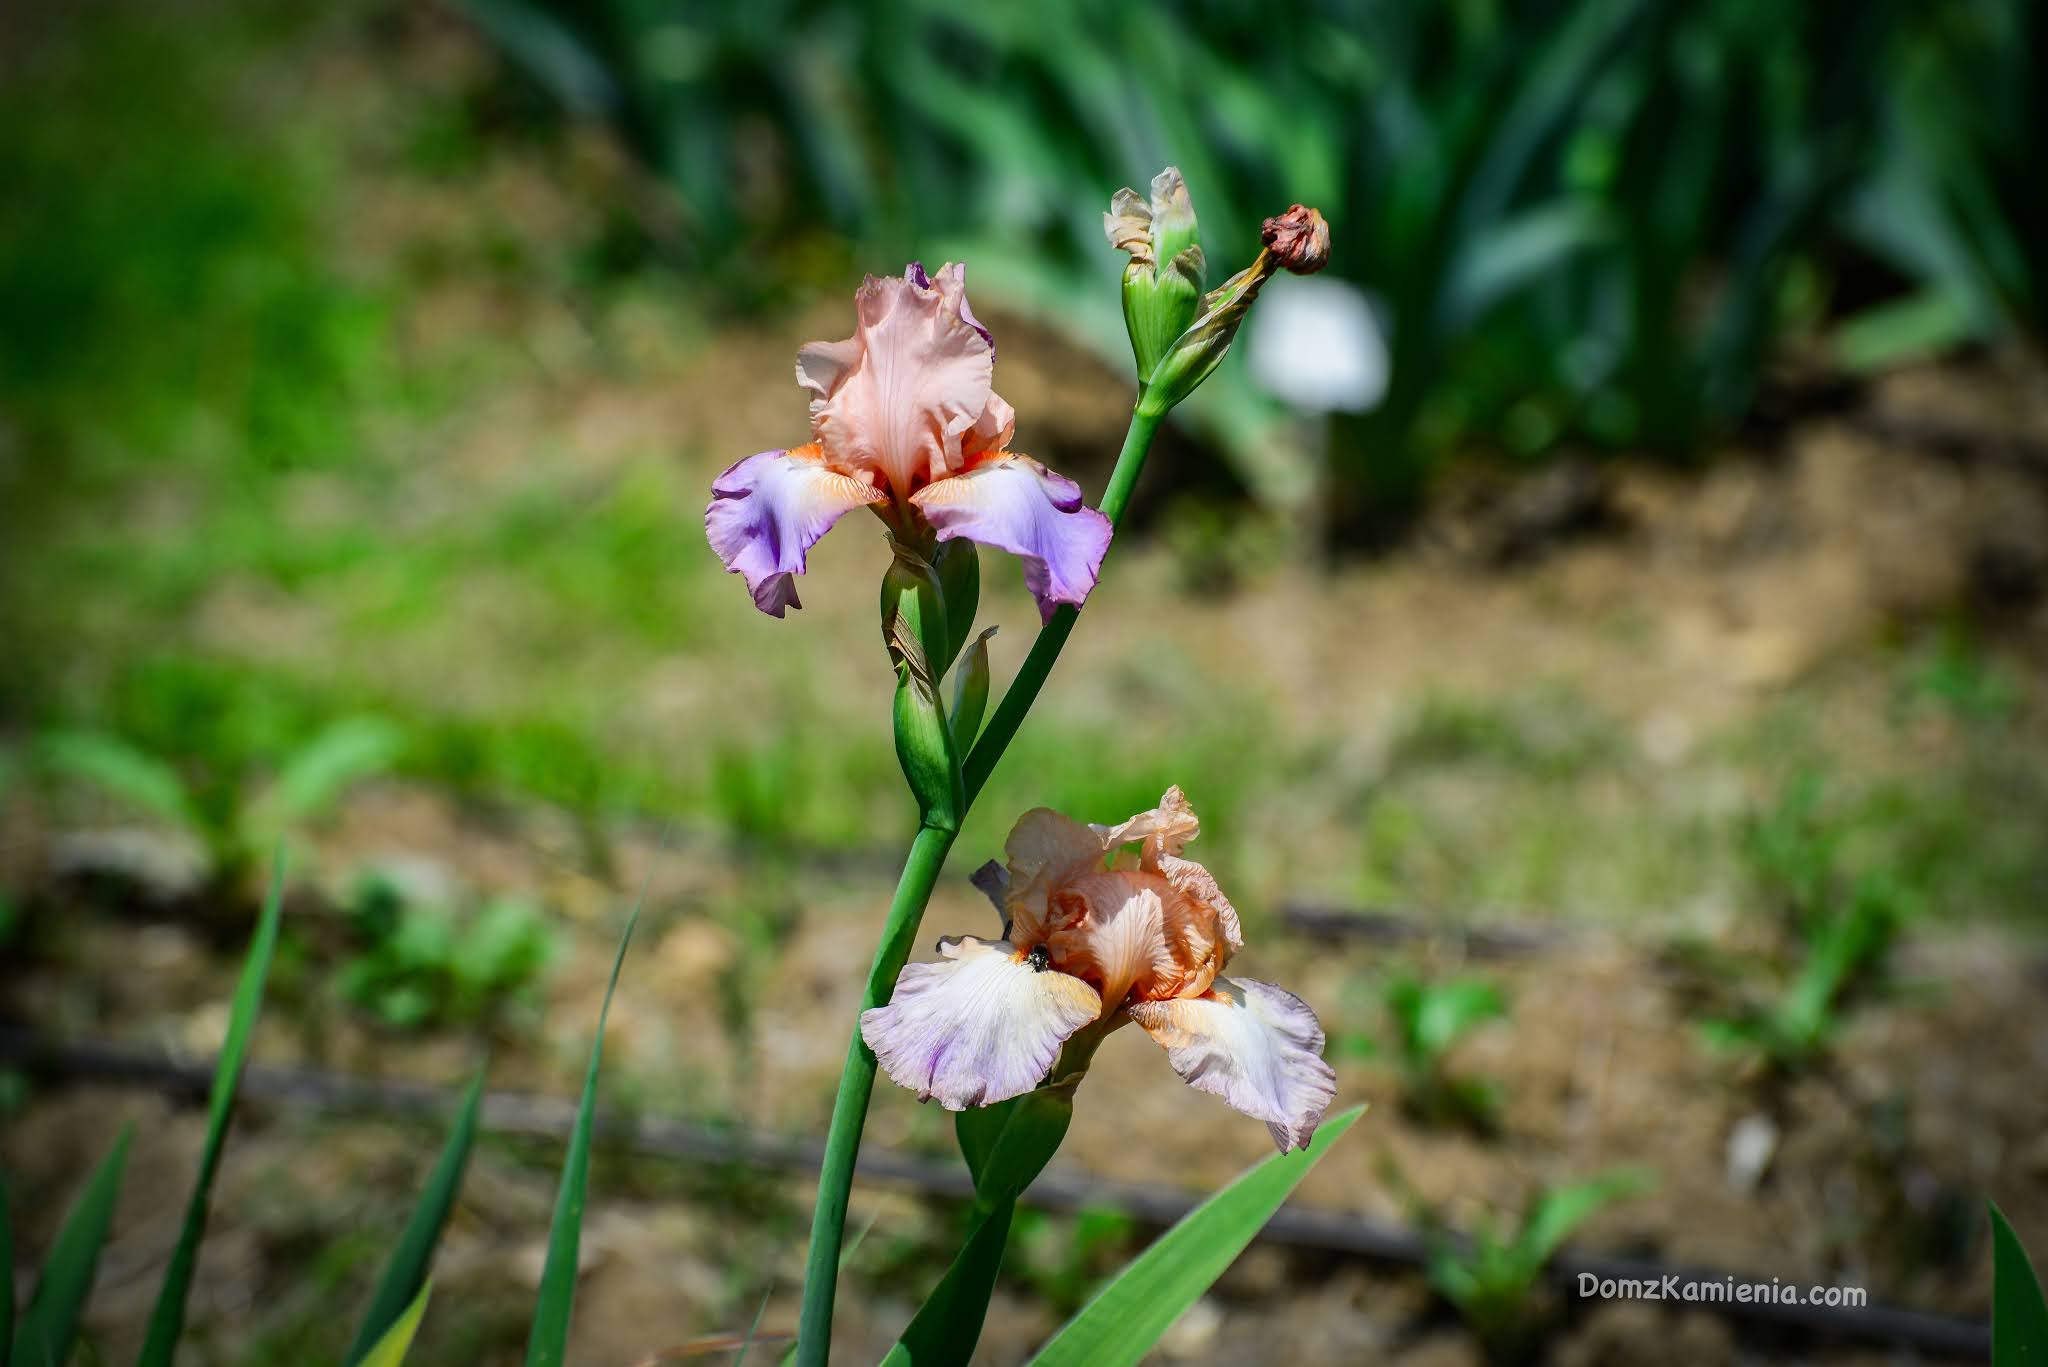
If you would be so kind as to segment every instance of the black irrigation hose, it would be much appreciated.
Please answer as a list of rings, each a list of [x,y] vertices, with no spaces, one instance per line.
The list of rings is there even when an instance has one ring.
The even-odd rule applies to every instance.
[[[1989,1330],[1985,1324],[1883,1305],[1853,1308],[1728,1301],[1684,1302],[1729,1318],[1834,1338],[1886,1343],[1943,1356],[1982,1361],[1989,1358]],[[59,1042],[32,1031],[0,1028],[0,1061],[54,1079],[148,1087],[190,1104],[203,1104],[212,1082],[213,1064],[91,1041]],[[710,1127],[676,1119],[616,1114],[600,1116],[598,1131],[606,1143],[661,1157],[806,1172],[815,1168],[822,1155],[822,1140],[779,1136],[735,1127]],[[453,1111],[457,1094],[433,1084],[366,1077],[320,1069],[251,1065],[245,1070],[240,1094],[249,1100],[330,1110],[441,1119]],[[1430,1248],[1421,1232],[1331,1211],[1284,1205],[1258,1236],[1267,1243],[1375,1262],[1421,1265]],[[1201,1199],[1171,1187],[1047,1173],[1026,1192],[1027,1203],[1059,1213],[1114,1206],[1144,1224],[1163,1227],[1178,1221]],[[575,1121],[575,1105],[567,1098],[491,1091],[483,1102],[483,1127],[494,1132],[565,1143]],[[862,1150],[858,1170],[861,1177],[962,1200],[972,1198],[971,1180],[960,1165],[870,1146]],[[1625,1281],[1723,1283],[1730,1275],[1722,1270],[1565,1252],[1553,1259],[1550,1277],[1562,1289],[1575,1286],[1580,1275]],[[1762,1280],[1736,1275],[1736,1283]]]

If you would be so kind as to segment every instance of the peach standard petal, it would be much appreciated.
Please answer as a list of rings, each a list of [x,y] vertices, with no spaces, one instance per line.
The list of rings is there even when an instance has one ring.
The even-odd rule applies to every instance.
[[[873,471],[902,501],[926,483],[960,469],[965,462],[962,440],[982,423],[992,397],[994,347],[988,333],[965,311],[964,268],[951,262],[929,279],[915,266],[901,278],[867,278],[856,295],[857,329],[852,339],[808,344],[799,351],[798,382],[816,395],[811,404],[814,432],[830,463],[845,471]]]

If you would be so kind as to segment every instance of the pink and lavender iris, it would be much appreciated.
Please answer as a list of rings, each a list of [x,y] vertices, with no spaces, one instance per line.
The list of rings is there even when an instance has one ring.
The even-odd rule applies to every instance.
[[[868,277],[856,294],[857,330],[846,341],[809,343],[797,352],[797,383],[811,391],[812,441],[800,447],[760,452],[729,467],[715,480],[706,516],[707,538],[730,572],[743,575],[758,608],[777,617],[799,603],[793,578],[804,571],[808,549],[848,510],[871,505],[900,537],[930,530],[940,541],[961,537],[1017,554],[1044,619],[1062,604],[1080,605],[1094,585],[1112,530],[1105,516],[1083,505],[1080,487],[1027,456],[1008,451],[1016,414],[992,389],[995,343],[967,306],[963,266],[950,262],[932,276],[913,263],[901,279]]]
[[[1154,809],[1113,827],[1082,825],[1046,808],[1028,812],[1006,842],[1007,869],[990,863],[975,878],[1006,918],[1002,941],[954,937],[940,942],[941,962],[907,965],[888,1005],[862,1013],[862,1034],[892,1080],[952,1110],[992,1104],[1041,1086],[1067,1039],[1098,1021],[1109,1030],[1134,1021],[1167,1051],[1169,1063],[1187,1083],[1264,1122],[1282,1152],[1306,1146],[1335,1096],[1335,1074],[1322,1056],[1324,1034],[1312,1010],[1295,995],[1264,982],[1223,976],[1222,969],[1243,944],[1237,914],[1204,867],[1180,854],[1200,825],[1180,789],[1173,788]],[[1128,843],[1140,845],[1135,860],[1120,852]]]

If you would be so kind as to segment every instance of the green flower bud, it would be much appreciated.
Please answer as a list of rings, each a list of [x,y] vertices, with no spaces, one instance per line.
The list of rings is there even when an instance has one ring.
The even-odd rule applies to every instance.
[[[881,585],[882,634],[898,679],[893,704],[894,737],[899,760],[924,825],[955,831],[966,806],[957,756],[938,691],[945,655],[953,648],[938,575],[926,560],[892,540],[896,555]]]
[[[979,580],[979,550],[975,543],[964,538],[939,542],[930,560],[937,576],[948,627],[948,646],[943,659],[934,665],[940,675],[958,657],[971,632],[978,609]]]
[[[998,630],[992,626],[984,631],[967,650],[956,672],[950,716],[950,724],[956,753],[965,757],[977,738],[985,711],[991,684],[991,671],[987,642]]]
[[[1195,318],[1206,273],[1198,226],[1186,186],[1177,168],[1167,167],[1152,180],[1149,201],[1130,188],[1119,189],[1103,222],[1110,244],[1129,254],[1122,290],[1123,308],[1141,385],[1147,383],[1165,352]]]
[[[1263,248],[1253,264],[1201,298],[1199,311],[1159,362],[1141,396],[1140,408],[1156,415],[1163,414],[1191,394],[1219,365],[1266,280],[1278,269],[1306,275],[1322,269],[1328,258],[1330,237],[1327,223],[1316,210],[1296,204],[1285,214],[1265,221],[1262,227]]]

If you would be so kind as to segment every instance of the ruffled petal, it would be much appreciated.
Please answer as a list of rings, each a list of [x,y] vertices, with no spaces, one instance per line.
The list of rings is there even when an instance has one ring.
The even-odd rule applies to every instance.
[[[1206,997],[1132,1004],[1128,1013],[1167,1050],[1170,1064],[1191,1087],[1220,1097],[1240,1111],[1267,1122],[1269,1132],[1282,1152],[1306,1146],[1335,1097],[1335,1073],[1321,1056],[1325,1035],[1310,1008],[1296,996],[1272,985],[1249,980],[1220,978]]]
[[[1204,865],[1179,856],[1182,849],[1200,833],[1200,822],[1182,790],[1176,785],[1166,792],[1155,809],[1135,815],[1117,826],[1094,826],[1107,847],[1114,848],[1134,841],[1142,842],[1139,869],[1161,875],[1172,889],[1168,899],[1167,922],[1185,935],[1197,925],[1203,938],[1222,942],[1224,960],[1244,947],[1238,915]]]
[[[1081,605],[1094,585],[1113,530],[1102,513],[1084,506],[1079,486],[1027,456],[1005,453],[955,475],[935,480],[911,498],[945,540],[960,536],[1013,553],[1024,561],[1026,582],[1047,622],[1061,604]]]
[[[759,609],[780,618],[787,607],[800,607],[792,577],[805,569],[807,550],[848,510],[884,499],[885,495],[869,483],[828,467],[817,445],[756,454],[730,466],[714,482],[704,521],[709,542],[730,572],[742,574]]]
[[[1046,807],[1027,811],[1014,826],[1005,844],[1009,877],[1006,906],[1011,922],[1011,936],[1026,944],[1040,943],[1049,931],[1049,896],[1062,884],[1086,871],[1101,868],[1105,849],[1092,829]]]
[[[1168,931],[1162,883],[1125,870],[1087,873],[1066,883],[1055,895],[1046,942],[1052,965],[1096,985],[1105,1005],[1114,1008],[1135,991],[1142,997],[1176,995],[1186,983],[1188,967],[1177,953],[1184,945]],[[1199,990],[1206,990],[1213,973],[1202,979]]]
[[[1143,867],[1153,868],[1161,855],[1178,855],[1185,845],[1199,835],[1200,823],[1182,789],[1175,785],[1168,789],[1154,809],[1140,813],[1114,826],[1094,825],[1106,847],[1111,848],[1134,842],[1143,842]]]
[[[962,437],[982,420],[991,398],[994,347],[988,332],[966,310],[963,266],[951,262],[930,278],[916,265],[902,278],[868,278],[856,295],[857,331],[846,341],[808,344],[798,352],[798,382],[816,395],[811,404],[814,432],[830,460],[840,468],[876,472],[900,497],[962,466]]]
[[[1091,986],[1067,975],[1038,967],[1007,942],[961,937],[940,942],[941,962],[909,964],[900,975],[889,1005],[862,1012],[861,1033],[890,1079],[951,1110],[991,1104],[1035,1089],[1050,1071],[1066,1038],[1100,1014],[1101,999]]]

